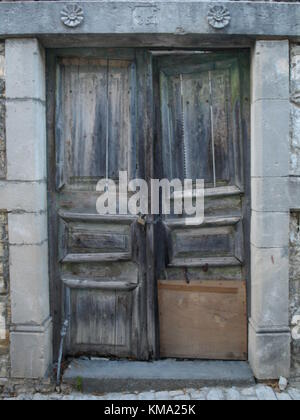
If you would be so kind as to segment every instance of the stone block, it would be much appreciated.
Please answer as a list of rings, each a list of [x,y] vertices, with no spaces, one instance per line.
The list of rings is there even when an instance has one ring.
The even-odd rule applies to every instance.
[[[7,216],[5,212],[0,212],[0,294],[4,294],[7,292],[8,262],[8,245],[7,222]]]
[[[300,391],[298,387],[296,388],[292,387],[294,388],[289,388],[288,393],[290,397],[291,397],[293,401],[300,401]]]
[[[0,294],[1,294],[5,293],[7,289],[6,287],[6,283],[4,279],[4,265],[3,260],[0,259]],[[1,248],[1,243],[0,246]]]
[[[8,99],[24,99],[33,98],[45,101],[45,62],[44,51],[40,46],[38,40],[34,39],[7,39],[5,43],[6,57],[5,62],[6,84],[6,94]]]
[[[290,333],[257,333],[250,322],[249,329],[249,361],[255,376],[258,380],[276,380],[283,376],[289,379],[290,371]]]
[[[289,199],[289,181],[288,177],[277,177],[257,178],[253,177],[251,180],[252,209],[256,211],[263,212],[285,212],[289,211],[290,206]]]
[[[274,177],[289,176],[290,129],[289,123],[290,121],[290,105],[288,100],[262,100],[252,104],[252,117],[251,124],[252,128],[251,161],[251,173],[252,177]]]
[[[290,70],[291,80],[291,90],[292,94],[297,92],[298,90],[299,92],[300,80],[300,46],[297,44],[295,44],[291,46],[291,54],[290,52],[291,60],[291,66]]]
[[[9,375],[9,355],[7,354],[1,355],[0,353],[0,378],[7,378]]]
[[[251,243],[259,248],[283,248],[288,246],[289,242],[289,222],[290,216],[289,212],[282,213],[274,212],[257,212],[253,210],[251,220]]]
[[[47,193],[46,182],[10,182],[0,181],[0,210],[4,208],[9,212],[15,211],[32,212],[38,212],[47,210]]]
[[[10,276],[11,292],[12,324],[25,324],[32,325],[41,324],[49,315],[49,290],[48,267],[48,243],[40,245],[26,245],[20,246],[18,245],[10,246]]]
[[[6,117],[6,107],[5,100],[0,98],[0,148],[1,150],[5,150],[6,149],[5,140],[5,127]]]
[[[290,283],[289,281],[290,299],[289,305],[290,311],[290,325],[292,334],[292,342],[291,351],[292,355],[291,362],[291,377],[300,377],[300,299],[300,230],[299,232],[300,224],[300,212],[295,212],[291,214],[290,223]]]
[[[289,40],[275,41],[261,40],[263,41],[257,41],[252,56],[252,79],[253,89],[252,96],[254,101],[262,99],[289,99]]]
[[[6,156],[5,151],[1,151],[0,149],[0,179],[2,178],[3,180],[6,176]]]
[[[291,104],[291,132],[290,155],[290,174],[294,176],[300,176],[300,108],[294,104]],[[300,81],[299,83],[299,91],[300,89]]]
[[[10,213],[8,216],[9,238],[10,244],[15,245],[27,245],[39,244],[47,240],[48,236],[47,231],[47,213]]]
[[[277,401],[277,398],[275,392],[270,387],[262,385],[259,385],[256,389],[256,393],[259,401]]]
[[[7,297],[4,296],[0,296],[0,345],[2,346],[8,344],[7,341],[8,334],[7,323]]]
[[[295,210],[299,210],[300,208],[300,177],[291,177],[289,180],[289,197],[290,209]]]
[[[14,378],[22,378],[33,379],[44,378],[49,372],[49,368],[52,362],[52,327],[51,323],[43,333],[17,332],[11,332],[11,348],[10,352],[11,356],[11,376]]]
[[[33,181],[45,179],[46,175],[46,139],[45,106],[39,102],[30,100],[12,101],[7,103],[6,116],[6,143],[7,165],[7,180],[20,180]]]
[[[255,323],[262,329],[271,329],[273,328],[287,330],[289,323],[289,258],[288,247],[284,248],[272,248],[268,249],[258,248],[251,244],[251,315]]]

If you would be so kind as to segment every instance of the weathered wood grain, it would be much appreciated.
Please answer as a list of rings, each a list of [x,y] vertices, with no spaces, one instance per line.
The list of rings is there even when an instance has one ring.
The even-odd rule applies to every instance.
[[[115,290],[132,291],[137,287],[137,283],[131,283],[123,281],[122,282],[118,281],[96,281],[88,279],[75,279],[61,277],[63,282],[68,288],[73,289],[82,289],[86,290],[90,289],[95,290]]]
[[[211,281],[192,281],[188,284],[184,281],[159,281],[160,344],[161,357],[192,358],[242,360],[247,360],[247,318],[246,289],[244,281]]]
[[[50,247],[51,307],[55,328],[55,353],[59,342],[59,326],[69,312],[71,316],[71,328],[68,335],[67,354],[74,355],[83,353],[137,358],[143,360],[159,357],[159,320],[158,279],[164,278],[168,287],[176,280],[176,288],[182,279],[191,285],[187,305],[197,302],[201,294],[236,297],[240,294],[228,286],[230,281],[249,281],[249,248],[245,246],[249,241],[249,60],[246,52],[186,54],[161,54],[154,56],[147,49],[103,49],[52,51],[48,53],[48,95],[49,201],[51,205],[49,221]],[[148,181],[152,178],[201,177],[206,180],[205,203],[205,221],[202,227],[186,228],[185,218],[155,220],[151,217],[145,227],[138,224],[133,216],[101,216],[96,214],[96,181],[107,176],[117,178],[118,170],[128,170],[131,177],[138,176]],[[243,352],[224,347],[227,358],[245,357]],[[217,278],[227,284],[213,293],[208,292]],[[218,302],[222,309],[226,302],[208,298],[212,309]],[[207,281],[211,284],[198,290],[195,282]],[[236,314],[234,304],[230,315],[235,319]],[[170,293],[187,293],[173,288]],[[172,311],[172,302],[167,300],[167,308]],[[184,340],[187,349],[190,338]]]
[[[60,189],[66,182],[68,186],[79,184],[95,182],[107,176],[113,179],[118,179],[119,171],[126,170],[130,174],[134,171],[135,159],[131,157],[135,154],[135,83],[135,67],[133,61],[107,58],[62,58],[59,62],[57,71],[58,89],[57,93],[56,134],[57,155],[56,159],[57,171],[57,188]]]
[[[55,358],[59,343],[60,326],[66,317],[70,317],[71,326],[68,335],[66,354],[74,355],[82,353],[149,359],[147,334],[142,333],[147,330],[146,250],[144,229],[136,227],[136,217],[129,215],[103,216],[96,214],[96,201],[99,195],[96,191],[96,183],[102,178],[108,177],[118,179],[119,170],[127,170],[133,178],[137,169],[146,167],[145,161],[149,154],[149,145],[142,155],[136,145],[136,137],[144,131],[144,138],[139,137],[140,144],[147,145],[149,129],[145,130],[145,117],[148,113],[148,98],[138,91],[150,87],[151,79],[144,60],[139,60],[135,50],[95,49],[86,51],[69,50],[51,51],[48,55],[49,69],[48,80],[49,98],[48,111],[49,185],[51,209],[50,225],[51,257],[52,309],[55,325]],[[139,121],[137,117],[137,98],[142,98],[139,103]]]
[[[179,53],[165,54],[161,52],[155,56],[156,75],[160,78],[160,86],[154,85],[157,91],[156,98],[156,107],[160,112],[157,128],[156,145],[157,153],[162,153],[161,164],[163,171],[156,167],[157,172],[168,178],[176,176],[180,178],[189,177],[194,181],[198,178],[205,180],[205,218],[202,226],[188,226],[189,219],[185,214],[181,217],[173,215],[163,218],[163,223],[157,228],[156,239],[160,243],[159,250],[157,273],[158,278],[164,278],[164,287],[170,294],[165,295],[159,282],[160,305],[164,298],[164,315],[166,319],[172,314],[175,328],[170,323],[160,328],[161,354],[167,357],[176,357],[241,358],[246,358],[247,337],[245,332],[240,344],[234,337],[232,347],[239,344],[231,354],[229,350],[230,342],[224,343],[223,337],[216,335],[215,348],[210,348],[210,337],[206,335],[202,343],[198,341],[197,330],[201,336],[201,327],[212,320],[206,319],[202,325],[197,313],[203,310],[201,294],[206,291],[191,284],[195,281],[208,283],[207,287],[211,288],[216,279],[228,282],[236,280],[246,288],[244,278],[249,279],[249,253],[245,252],[245,244],[249,243],[249,110],[246,98],[249,93],[249,68],[246,70],[247,54],[213,52],[184,54]],[[184,300],[187,293],[184,287],[189,287],[189,298],[185,301],[186,313],[180,313],[178,320],[173,313],[178,303]],[[239,326],[240,331],[246,332],[246,293],[243,298],[244,310]],[[227,336],[234,335],[235,324],[228,323]],[[177,325],[181,325],[182,331],[176,335],[172,343],[172,335]],[[194,331],[189,328],[189,321],[193,326],[195,315],[199,321]],[[222,296],[214,308],[215,312],[222,309]],[[231,317],[236,316],[233,304]],[[190,313],[194,303],[195,314]],[[210,309],[208,304],[205,308],[208,314]],[[167,341],[168,351],[163,348]],[[220,288],[219,297],[224,294]],[[230,303],[227,308],[229,317]],[[183,326],[183,319],[187,322]]]

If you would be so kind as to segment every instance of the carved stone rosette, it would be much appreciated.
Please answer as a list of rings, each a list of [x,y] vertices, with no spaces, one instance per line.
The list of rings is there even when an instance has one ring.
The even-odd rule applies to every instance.
[[[213,28],[218,29],[222,29],[226,27],[230,24],[231,18],[230,12],[229,11],[225,6],[217,5],[216,6],[212,6],[209,11],[207,16],[208,22]]]
[[[61,20],[66,27],[74,28],[78,26],[83,22],[84,18],[84,14],[83,10],[81,6],[74,4],[69,5],[65,6],[61,12]]]

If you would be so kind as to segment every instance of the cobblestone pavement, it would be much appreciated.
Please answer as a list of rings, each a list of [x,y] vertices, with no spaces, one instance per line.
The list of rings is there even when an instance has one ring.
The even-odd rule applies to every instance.
[[[213,388],[191,389],[186,389],[171,391],[133,393],[129,394],[125,393],[115,393],[98,396],[94,395],[88,395],[77,393],[73,393],[69,395],[57,394],[41,395],[43,394],[22,394],[15,398],[8,398],[5,400],[128,400],[178,400],[238,400],[285,400],[295,400],[300,401],[300,389],[290,387],[284,392],[278,392],[269,387],[262,385],[256,385],[258,386],[247,388]]]

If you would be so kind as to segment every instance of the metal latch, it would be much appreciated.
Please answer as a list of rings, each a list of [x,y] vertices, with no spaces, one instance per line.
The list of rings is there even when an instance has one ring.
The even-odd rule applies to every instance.
[[[139,215],[137,222],[144,227],[146,226],[147,220],[147,216],[145,215],[141,215],[143,214]]]

